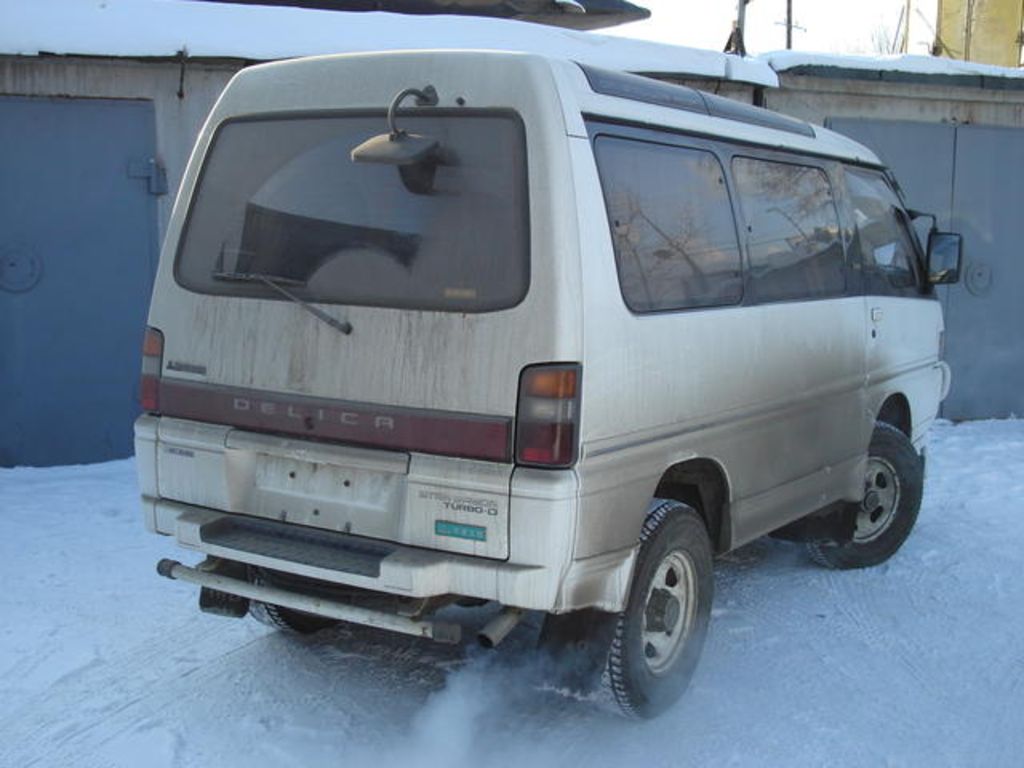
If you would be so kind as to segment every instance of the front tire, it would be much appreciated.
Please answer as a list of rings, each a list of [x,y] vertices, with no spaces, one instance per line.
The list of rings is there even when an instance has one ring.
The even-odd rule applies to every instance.
[[[856,519],[852,538],[844,543],[810,542],[807,549],[813,560],[823,566],[836,569],[850,569],[874,566],[886,561],[897,552],[909,535],[917,519],[923,491],[923,462],[904,432],[887,423],[877,422],[869,447],[864,497],[855,511]]]
[[[627,607],[617,618],[607,665],[608,679],[617,704],[626,716],[650,718],[662,713],[681,696],[695,671],[707,632],[713,595],[712,549],[704,523],[692,508],[675,501],[659,501],[648,517],[640,537],[641,545],[636,564]]]

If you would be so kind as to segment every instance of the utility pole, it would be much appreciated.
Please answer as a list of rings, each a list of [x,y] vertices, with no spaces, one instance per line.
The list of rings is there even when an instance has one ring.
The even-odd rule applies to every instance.
[[[734,26],[724,49],[726,53],[731,53],[742,56],[746,55],[745,41],[744,37],[745,27],[745,14],[746,4],[752,0],[738,0],[737,18],[733,25]]]
[[[785,50],[793,50],[793,0],[785,0]]]

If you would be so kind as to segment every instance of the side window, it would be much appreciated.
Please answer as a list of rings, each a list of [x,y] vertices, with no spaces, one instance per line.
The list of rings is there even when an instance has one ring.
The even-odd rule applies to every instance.
[[[820,168],[742,157],[733,159],[732,168],[745,221],[749,256],[749,292],[753,300],[766,302],[796,299],[811,299],[839,295],[845,291],[845,257],[837,211],[827,175]]]
[[[914,248],[907,229],[895,212],[901,203],[880,173],[846,167],[845,176],[864,266],[866,292],[873,294],[918,296]]]
[[[713,153],[701,150],[602,136],[595,141],[595,152],[612,233],[621,290],[627,306],[636,313],[739,303],[742,293],[741,259],[735,224],[721,164]]]

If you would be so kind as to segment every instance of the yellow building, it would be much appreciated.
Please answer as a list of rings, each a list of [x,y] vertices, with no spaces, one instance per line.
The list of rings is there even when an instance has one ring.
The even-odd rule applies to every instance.
[[[1003,66],[1016,67],[1022,65],[1022,29],[1024,25],[1024,2],[1020,0],[938,0],[936,35],[932,53],[941,56]]]

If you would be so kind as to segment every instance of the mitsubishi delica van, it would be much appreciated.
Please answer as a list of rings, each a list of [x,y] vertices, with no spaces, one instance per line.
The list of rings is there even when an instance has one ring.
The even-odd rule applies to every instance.
[[[146,524],[199,556],[194,566],[164,559],[158,572],[201,586],[200,607],[223,615],[253,615],[302,633],[344,621],[457,644],[462,628],[447,605],[493,603],[479,639],[496,646],[528,611],[544,615],[539,644],[581,680],[601,681],[625,714],[653,717],[679,697],[694,670],[710,621],[713,558],[768,533],[805,542],[815,560],[834,569],[876,565],[894,554],[911,531],[922,496],[924,437],[951,382],[940,356],[943,322],[932,285],[958,279],[960,237],[934,229],[922,249],[893,180],[870,150],[822,128],[681,86],[533,55],[466,51],[327,56],[252,67],[235,76],[199,136],[170,221],[148,317],[136,451]]]

